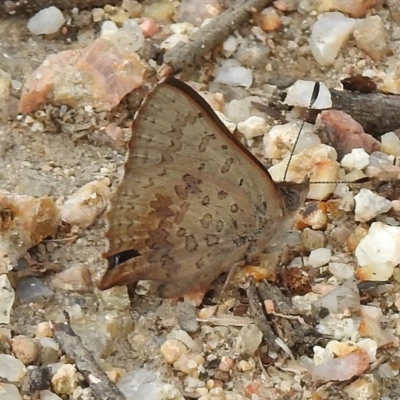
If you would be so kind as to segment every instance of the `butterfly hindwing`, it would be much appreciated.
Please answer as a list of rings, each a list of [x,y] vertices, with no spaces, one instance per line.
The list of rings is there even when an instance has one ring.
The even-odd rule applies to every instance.
[[[117,190],[107,215],[108,225],[108,248],[104,256],[110,259],[123,251],[135,250],[137,256],[109,269],[100,284],[102,288],[136,282],[142,279],[159,281],[168,286],[167,293],[182,291],[185,287],[208,283],[229,267],[226,260],[231,264],[241,260],[253,241],[268,231],[276,229],[283,214],[281,197],[269,175],[255,157],[238,142],[217,117],[205,100],[192,89],[176,79],[168,78],[153,89],[140,108],[135,118],[125,168],[124,177]]]

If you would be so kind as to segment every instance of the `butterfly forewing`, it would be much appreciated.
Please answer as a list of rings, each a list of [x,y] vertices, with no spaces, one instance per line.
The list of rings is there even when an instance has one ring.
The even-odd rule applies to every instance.
[[[100,284],[101,288],[132,283],[142,279],[158,281],[166,285],[166,295],[174,295],[206,285],[222,272],[242,259],[253,242],[278,228],[283,212],[280,196],[269,175],[257,159],[239,143],[221,122],[203,98],[185,84],[173,78],[168,78],[153,89],[140,108],[135,118],[125,168],[124,177],[117,190],[107,215],[108,225],[108,248],[104,256],[110,259],[125,251],[134,250],[136,256],[108,270]]]

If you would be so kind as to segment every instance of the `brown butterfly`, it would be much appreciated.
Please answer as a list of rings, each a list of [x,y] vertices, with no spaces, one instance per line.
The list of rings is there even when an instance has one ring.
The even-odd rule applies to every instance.
[[[148,280],[160,282],[159,293],[162,297],[174,297],[199,289],[204,289],[223,272],[229,271],[233,266],[245,263],[269,247],[277,236],[291,227],[291,218],[303,203],[308,192],[309,180],[305,179],[302,183],[274,183],[266,169],[228,130],[205,100],[194,90],[184,83],[174,78],[166,78],[151,91],[139,109],[134,119],[125,168],[125,173],[107,212],[108,230],[106,234],[108,246],[103,256],[108,259],[108,269],[98,285],[102,290],[119,285],[131,285],[140,280]]]

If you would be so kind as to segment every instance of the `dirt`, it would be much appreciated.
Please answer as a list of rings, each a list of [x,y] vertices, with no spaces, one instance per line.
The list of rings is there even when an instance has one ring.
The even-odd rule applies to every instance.
[[[0,188],[14,193],[38,196],[50,196],[57,200],[64,199],[88,182],[105,177],[109,178],[113,189],[118,181],[124,159],[124,150],[104,142],[96,134],[102,126],[115,120],[116,116],[112,113],[100,116],[96,120],[97,126],[91,126],[89,134],[75,129],[73,120],[68,121],[68,127],[52,124],[52,114],[57,107],[46,106],[42,112],[37,112],[32,115],[34,119],[43,121],[43,131],[33,131],[34,124],[26,122],[25,116],[17,115],[17,105],[21,90],[14,90],[10,104],[12,116],[0,126]],[[158,369],[172,382],[179,384],[180,379],[163,361],[160,352],[161,337],[177,325],[175,304],[151,296],[135,298],[130,311],[124,314],[132,317],[135,330],[117,340],[106,353],[103,364],[131,371],[144,365],[149,369]],[[13,80],[23,83],[48,55],[68,49],[82,47],[93,41],[99,30],[98,24],[93,23],[88,12],[84,12],[74,21],[79,27],[77,40],[69,43],[57,36],[46,38],[31,35],[27,28],[27,16],[5,17],[0,20],[0,69],[10,73]],[[288,76],[316,80],[321,79],[329,86],[338,86],[338,77],[344,75],[343,70],[357,70],[357,63],[365,57],[350,41],[342,51],[340,60],[331,68],[321,69],[309,53],[292,51],[287,48],[287,43],[297,34],[304,36],[303,43],[307,42],[309,34],[308,28],[316,17],[290,12],[288,24],[282,31],[266,35],[276,44],[268,59],[274,71],[279,71],[279,78]],[[105,228],[104,218],[100,218],[94,225],[87,229],[79,231],[79,238],[72,243],[64,243],[63,234],[42,243],[30,252],[33,259],[42,263],[55,262],[65,269],[81,264],[89,266],[95,280],[105,267],[105,262],[101,257],[105,244],[104,236]],[[51,300],[33,304],[22,304],[17,300],[13,309],[11,326],[14,333],[33,336],[38,323],[52,319],[62,319],[62,311],[78,303],[89,320],[95,320],[105,312],[95,289],[94,293],[80,293],[57,291]],[[246,90],[247,95],[261,91],[272,74],[267,74],[264,68],[259,67],[254,72],[255,82],[252,89]],[[215,66],[207,62],[207,67],[200,72],[183,73],[184,80],[197,80],[202,75],[212,74]],[[127,109],[124,102],[116,119],[126,116],[121,125],[129,126],[133,110]],[[231,328],[227,348],[233,348],[234,337],[239,334],[239,328]],[[240,33],[245,41],[251,34],[249,27],[244,27]],[[391,25],[387,10],[380,12],[386,24]],[[85,121],[84,110],[77,110],[79,124]],[[244,90],[224,88],[233,97]],[[52,274],[44,274],[41,278],[47,284],[51,282]],[[294,398],[302,398],[303,394],[299,393]],[[373,67],[380,69],[376,62]]]

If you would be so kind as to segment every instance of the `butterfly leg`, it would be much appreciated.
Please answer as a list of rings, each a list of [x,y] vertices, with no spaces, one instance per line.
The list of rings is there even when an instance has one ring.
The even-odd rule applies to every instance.
[[[218,304],[222,302],[222,300],[223,296],[227,289],[230,283],[238,270],[238,266],[239,267],[243,266],[243,262],[238,262],[234,264],[229,271],[224,283],[224,284],[218,294],[216,300]]]

